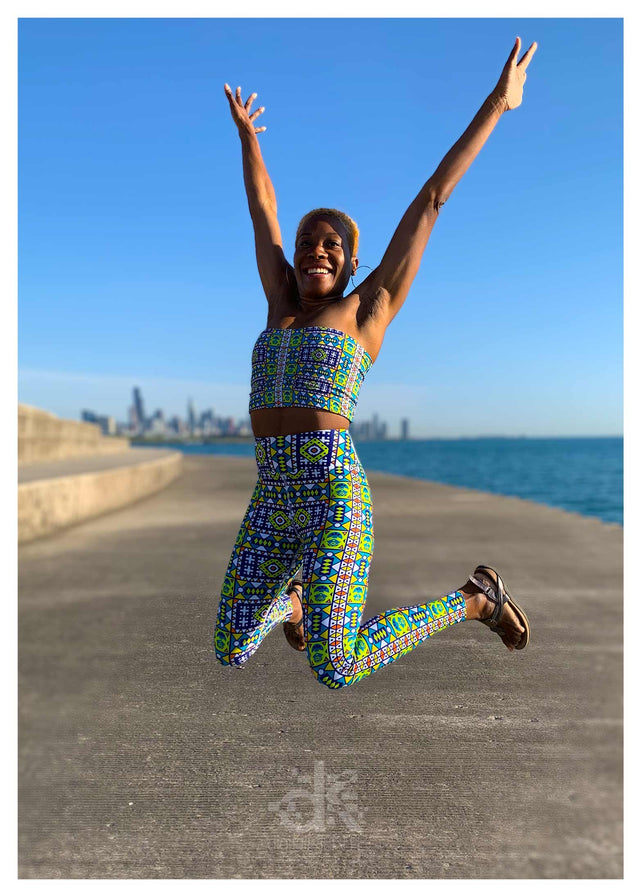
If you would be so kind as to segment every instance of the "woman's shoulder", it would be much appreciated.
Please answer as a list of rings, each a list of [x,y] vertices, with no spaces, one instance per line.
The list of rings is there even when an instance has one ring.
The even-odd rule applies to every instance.
[[[332,307],[312,316],[304,315],[298,307],[291,303],[281,303],[270,306],[265,329],[305,329],[314,327],[332,329],[350,336],[364,348],[374,361],[377,357],[384,337],[386,325],[381,315],[371,314],[361,307],[357,294],[346,296],[344,303],[339,307]]]

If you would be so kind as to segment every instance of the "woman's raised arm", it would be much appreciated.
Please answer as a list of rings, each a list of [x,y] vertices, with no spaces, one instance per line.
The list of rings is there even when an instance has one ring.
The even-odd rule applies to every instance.
[[[264,110],[264,106],[251,113],[251,107],[258,94],[251,94],[246,102],[242,102],[241,87],[237,88],[234,96],[229,85],[225,84],[224,89],[230,106],[232,117],[238,129],[242,148],[244,182],[254,231],[257,262],[262,285],[269,302],[275,302],[288,291],[287,274],[288,265],[283,251],[281,232],[277,217],[277,208],[275,192],[263,159],[256,134],[266,131],[265,127],[254,127],[254,121]]]
[[[485,101],[466,131],[449,151],[407,210],[395,232],[379,266],[365,279],[358,289],[364,302],[369,297],[375,302],[376,312],[385,314],[388,322],[395,316],[403,303],[417,272],[430,235],[441,207],[448,199],[456,185],[480,151],[503,113],[520,105],[527,67],[537,47],[535,41],[518,63],[517,58],[522,44],[518,37],[497,84]]]

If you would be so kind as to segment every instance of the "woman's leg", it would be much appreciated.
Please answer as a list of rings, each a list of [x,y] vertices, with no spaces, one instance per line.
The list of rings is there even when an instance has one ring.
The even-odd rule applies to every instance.
[[[294,569],[301,561],[301,547],[291,529],[291,522],[286,503],[286,494],[281,487],[264,476],[260,476],[238,534],[223,583],[214,640],[216,655],[220,662],[226,665],[242,665],[257,649],[264,638],[273,627],[289,618],[292,611],[291,600],[286,591],[286,586]]]
[[[320,682],[333,689],[352,684],[404,655],[435,633],[466,618],[465,594],[455,591],[437,600],[413,606],[391,609],[360,624],[367,592],[369,570],[373,549],[373,521],[369,486],[347,431],[335,431],[339,440],[338,459],[322,482],[315,484],[316,498],[313,509],[314,525],[300,533],[304,546],[303,580],[305,585],[303,602],[308,655],[312,670]]]

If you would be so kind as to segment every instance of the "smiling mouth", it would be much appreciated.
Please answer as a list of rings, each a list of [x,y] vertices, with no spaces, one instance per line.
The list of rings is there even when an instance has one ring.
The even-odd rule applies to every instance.
[[[315,267],[307,269],[303,272],[308,276],[316,278],[320,278],[331,275],[331,271],[329,269],[322,267]]]

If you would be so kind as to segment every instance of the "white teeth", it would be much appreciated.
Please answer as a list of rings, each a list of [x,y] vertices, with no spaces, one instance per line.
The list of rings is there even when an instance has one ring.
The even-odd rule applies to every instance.
[[[322,274],[328,273],[330,272],[326,269],[322,268],[315,268],[311,269],[308,269],[306,273],[311,274],[317,273]]]

